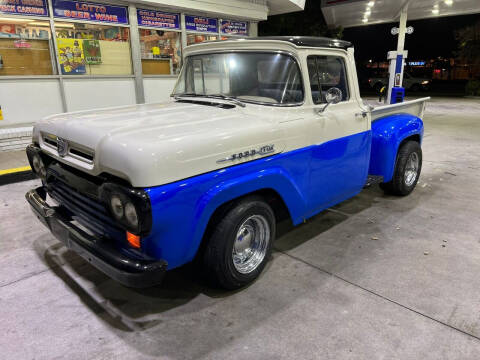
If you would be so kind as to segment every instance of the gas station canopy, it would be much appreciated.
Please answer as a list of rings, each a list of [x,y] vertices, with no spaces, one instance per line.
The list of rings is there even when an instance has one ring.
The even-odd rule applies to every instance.
[[[322,0],[322,11],[328,26],[334,27],[341,26],[345,28],[350,27],[393,22],[398,21],[402,9],[408,4],[408,20],[432,18],[443,16],[463,15],[467,14],[480,13],[480,0],[373,0]]]

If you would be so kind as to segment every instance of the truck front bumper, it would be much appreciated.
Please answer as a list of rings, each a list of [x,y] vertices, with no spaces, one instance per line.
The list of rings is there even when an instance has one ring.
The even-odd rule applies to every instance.
[[[52,233],[55,237],[66,245],[66,247],[72,250],[110,277],[126,286],[131,287],[140,288],[152,286],[161,282],[166,271],[167,267],[167,262],[163,260],[156,260],[152,261],[135,259],[128,257],[113,246],[111,242],[106,239],[101,239],[90,235],[71,224],[71,219],[65,216],[55,207],[49,206],[46,201],[46,192],[44,186],[26,192],[26,198],[31,206],[33,212],[36,216]]]

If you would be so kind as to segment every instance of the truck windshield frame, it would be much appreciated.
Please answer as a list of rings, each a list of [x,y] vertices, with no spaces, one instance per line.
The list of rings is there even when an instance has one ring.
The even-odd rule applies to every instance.
[[[183,95],[201,97],[219,97],[219,95],[243,102],[271,106],[299,106],[303,104],[305,99],[305,91],[302,73],[297,59],[289,53],[278,51],[241,51],[229,50],[227,51],[195,54],[187,56],[173,92],[172,96],[177,98]]]

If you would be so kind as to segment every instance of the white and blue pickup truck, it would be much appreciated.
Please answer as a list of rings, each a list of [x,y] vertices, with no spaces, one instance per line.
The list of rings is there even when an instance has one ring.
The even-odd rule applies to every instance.
[[[38,219],[49,228],[55,237],[106,274],[127,286],[144,287],[159,284],[165,272],[193,261],[201,263],[203,273],[220,286],[230,289],[242,287],[258,277],[269,258],[278,220],[286,217],[295,225],[334,205],[358,194],[371,179],[376,179],[387,192],[406,196],[416,187],[422,165],[423,114],[427,98],[372,109],[360,97],[352,45],[348,41],[309,37],[267,37],[196,44],[186,48],[183,67],[170,102],[127,106],[61,114],[47,117],[35,124],[32,144],[26,150],[32,169],[42,179],[42,186],[27,193],[26,197]]]

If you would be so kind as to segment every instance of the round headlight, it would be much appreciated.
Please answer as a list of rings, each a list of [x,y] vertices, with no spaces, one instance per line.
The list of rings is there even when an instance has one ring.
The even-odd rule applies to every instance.
[[[112,212],[116,219],[119,220],[123,217],[124,211],[124,207],[122,202],[119,196],[115,195],[113,195],[110,200],[110,204]]]
[[[125,206],[125,217],[129,225],[135,228],[139,227],[138,226],[138,218],[135,206],[130,202],[128,202]]]
[[[33,157],[32,162],[33,167],[35,172],[38,173],[40,173],[40,168],[41,160],[39,156],[40,155],[35,154]]]

